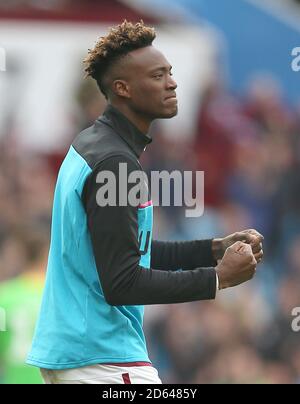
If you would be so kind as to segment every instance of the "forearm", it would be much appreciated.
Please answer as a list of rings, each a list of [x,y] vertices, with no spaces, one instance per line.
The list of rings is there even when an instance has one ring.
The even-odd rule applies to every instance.
[[[135,269],[128,269],[123,277],[119,272],[119,279],[112,280],[111,276],[100,273],[101,281],[105,298],[110,305],[138,305],[167,304],[189,302],[193,301],[214,299],[216,295],[216,273],[214,268],[198,268],[193,270],[181,272],[161,271],[138,267]]]
[[[216,261],[214,260],[212,248],[212,240],[193,240],[195,241],[174,242],[152,241],[151,252],[151,267],[158,270],[168,270],[175,271],[179,269],[188,270],[198,267],[212,267],[216,265]]]
[[[115,306],[126,305],[142,305],[178,303],[202,300],[214,299],[216,294],[216,273],[215,268],[196,268],[190,270],[175,272],[170,271],[144,268],[140,266],[140,255],[138,243],[134,242],[132,237],[123,230],[118,235],[112,230],[107,229],[105,233],[98,229],[96,237],[92,232],[93,247],[100,281],[105,298],[108,303]]]

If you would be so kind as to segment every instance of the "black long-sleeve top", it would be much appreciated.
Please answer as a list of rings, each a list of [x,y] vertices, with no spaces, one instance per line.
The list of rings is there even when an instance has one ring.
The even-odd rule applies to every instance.
[[[82,199],[86,212],[96,265],[104,295],[108,303],[112,305],[141,305],[175,303],[209,299],[215,298],[216,290],[216,273],[214,267],[215,263],[212,254],[212,240],[199,240],[183,242],[167,242],[147,240],[142,247],[139,231],[139,206],[119,206],[119,178],[122,182],[119,171],[120,163],[126,163],[128,175],[134,171],[142,171],[139,159],[147,144],[151,142],[151,138],[141,132],[122,114],[115,108],[109,105],[103,115],[98,119],[93,127],[84,132],[74,141],[73,146],[77,151],[87,162],[92,169],[91,173],[85,183],[82,195]],[[99,190],[101,186],[98,175],[105,171],[113,173],[116,179],[116,206],[99,206]],[[151,250],[150,268],[142,267],[141,261],[145,248]],[[128,193],[132,189],[133,185],[128,185]]]

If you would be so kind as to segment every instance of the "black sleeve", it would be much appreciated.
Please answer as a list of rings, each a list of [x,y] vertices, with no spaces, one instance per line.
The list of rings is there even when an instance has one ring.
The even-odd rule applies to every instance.
[[[179,270],[177,269],[189,270],[199,266],[204,267],[209,267],[216,266],[217,264],[213,257],[212,250],[212,240],[198,240],[179,242],[166,242],[153,240],[151,247],[151,267],[160,270]]]
[[[189,271],[179,272],[164,271],[148,269],[139,266],[140,255],[138,237],[138,230],[137,207],[129,206],[110,206],[100,207],[97,203],[96,196],[100,185],[96,181],[97,174],[103,170],[108,170],[114,173],[117,180],[119,176],[119,163],[127,163],[128,174],[133,171],[141,169],[138,163],[130,156],[121,155],[108,158],[96,167],[86,181],[82,196],[87,215],[88,224],[97,268],[103,292],[107,302],[111,305],[142,305],[176,303],[210,299],[214,299],[216,292],[216,273],[214,268],[197,268]]]

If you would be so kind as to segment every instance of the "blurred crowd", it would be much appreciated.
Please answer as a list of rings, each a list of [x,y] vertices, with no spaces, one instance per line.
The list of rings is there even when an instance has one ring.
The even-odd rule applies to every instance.
[[[150,356],[165,383],[300,383],[300,334],[292,330],[292,309],[300,304],[300,106],[289,106],[276,83],[263,76],[252,84],[243,98],[230,94],[217,82],[208,88],[200,104],[195,134],[174,142],[163,133],[159,123],[153,125],[152,134],[154,140],[145,153],[142,162],[146,170],[201,170],[205,172],[205,214],[199,218],[185,218],[184,209],[177,207],[155,208],[154,238],[174,240],[217,237],[248,228],[255,228],[265,236],[265,261],[258,269],[256,278],[247,285],[235,289],[219,292],[215,302],[200,302],[177,305],[147,307],[145,324]],[[8,130],[0,135],[0,307],[6,303],[1,302],[1,290],[19,278],[34,273],[44,276],[49,238],[53,193],[57,171],[70,142],[66,142],[66,147],[58,154],[41,155],[20,149],[13,133]],[[92,123],[104,108],[103,99],[85,83],[78,92],[78,116],[74,134]],[[0,379],[4,380],[12,359],[1,346],[4,333],[0,333]],[[24,305],[22,300],[16,307]]]

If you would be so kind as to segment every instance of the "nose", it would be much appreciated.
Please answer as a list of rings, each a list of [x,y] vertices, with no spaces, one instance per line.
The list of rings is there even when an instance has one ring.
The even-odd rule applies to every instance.
[[[169,90],[176,90],[177,86],[177,85],[176,81],[171,77],[173,76],[169,76],[169,79],[167,83],[167,86]]]

